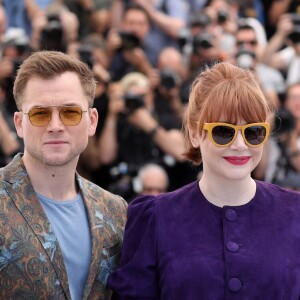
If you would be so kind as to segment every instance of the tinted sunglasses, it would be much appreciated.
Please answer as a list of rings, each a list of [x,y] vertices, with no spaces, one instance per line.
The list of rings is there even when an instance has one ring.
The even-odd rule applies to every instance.
[[[257,41],[255,40],[250,40],[246,41],[236,41],[236,44],[239,46],[243,46],[245,44],[250,44],[251,46],[255,46],[257,45]]]
[[[215,145],[221,147],[230,146],[233,142],[237,136],[238,130],[241,130],[243,138],[246,144],[250,147],[257,147],[263,145],[266,141],[268,137],[270,129],[270,123],[252,123],[240,126],[238,125],[234,125],[226,123],[220,123],[204,123],[203,129],[208,131],[209,138]]]
[[[36,107],[31,109],[27,112],[25,113],[24,111],[24,114],[28,114],[29,119],[32,125],[37,127],[41,127],[46,126],[48,125],[51,119],[52,115],[52,109],[53,107],[57,107],[59,110],[59,115],[61,120],[64,125],[69,126],[75,126],[79,124],[82,118],[82,114],[88,110],[84,111],[79,107],[77,106],[49,106],[51,107]]]

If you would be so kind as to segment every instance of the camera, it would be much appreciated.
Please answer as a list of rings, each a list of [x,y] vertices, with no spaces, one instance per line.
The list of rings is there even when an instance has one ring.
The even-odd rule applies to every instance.
[[[228,20],[229,16],[229,14],[227,10],[221,9],[217,11],[217,21],[219,24],[223,24]]]
[[[290,19],[295,26],[300,25],[300,14],[296,13],[291,13],[289,14],[290,18]]]
[[[202,32],[198,34],[193,38],[193,52],[196,53],[200,49],[208,49],[213,47],[213,39],[214,39],[213,35],[208,32]]]
[[[134,111],[139,108],[143,107],[144,105],[144,100],[143,96],[138,94],[132,93],[127,93],[124,95],[124,99],[127,110],[128,108],[128,113],[130,113]]]
[[[295,121],[293,116],[290,111],[284,108],[280,108],[277,113],[276,115],[274,124],[275,128],[274,129],[274,133],[278,135],[290,132],[295,128]]]
[[[248,69],[252,69],[254,66],[254,61],[256,57],[255,52],[253,52],[249,50],[242,47],[241,47],[236,54],[236,62],[239,67]]]
[[[167,89],[171,89],[175,87],[179,82],[179,75],[173,70],[166,68],[164,69],[162,69],[160,73],[160,82],[161,86]]]
[[[295,44],[300,42],[300,25],[299,28],[295,30],[294,28],[294,31],[291,33],[290,33],[288,38]]]
[[[93,47],[88,45],[82,45],[77,49],[80,59],[88,65],[91,70],[94,64],[93,51]]]
[[[178,32],[177,39],[180,49],[181,53],[182,52],[185,46],[191,39],[191,33],[189,29],[190,28],[184,27],[186,28],[183,28]]]
[[[58,51],[65,52],[66,48],[65,46],[64,39],[63,29],[60,18],[58,15],[54,14],[52,15],[48,15],[47,18],[48,21],[45,27],[42,29],[41,34],[41,44],[40,46],[41,50],[54,50]]]
[[[296,13],[290,13],[289,15],[291,20],[293,24],[293,30],[289,35],[288,37],[291,42],[295,44],[300,42],[300,14]]]
[[[207,25],[211,24],[211,18],[207,13],[203,12],[197,12],[197,13],[192,15],[191,17],[190,26],[193,27],[206,27]]]
[[[120,31],[119,34],[121,38],[122,43],[120,51],[121,50],[131,50],[135,48],[141,47],[141,42],[140,40],[134,33],[130,32]]]

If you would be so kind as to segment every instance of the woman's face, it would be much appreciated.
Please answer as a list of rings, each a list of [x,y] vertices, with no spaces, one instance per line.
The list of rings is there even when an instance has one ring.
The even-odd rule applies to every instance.
[[[198,140],[202,157],[203,169],[203,176],[209,176],[209,178],[215,178],[235,180],[241,180],[250,177],[251,173],[258,164],[262,156],[263,146],[257,147],[249,147],[244,140],[241,131],[239,130],[235,139],[231,145],[223,147],[216,146],[209,138],[207,131],[203,130],[201,135],[198,135]],[[243,125],[247,124],[244,120],[240,120],[236,125]],[[220,120],[219,122],[224,122],[224,120]]]

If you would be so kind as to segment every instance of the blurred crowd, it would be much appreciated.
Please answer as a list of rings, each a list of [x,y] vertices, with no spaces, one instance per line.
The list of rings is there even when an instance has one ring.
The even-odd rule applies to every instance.
[[[128,202],[139,193],[159,193],[175,189],[195,180],[201,176],[201,167],[195,167],[183,159],[185,148],[182,131],[182,122],[190,88],[194,78],[206,67],[219,61],[228,61],[245,68],[250,68],[257,74],[264,92],[274,108],[275,116],[269,116],[274,130],[264,150],[262,161],[254,172],[253,177],[287,187],[300,190],[300,1],[285,0],[122,0],[1,0],[0,8],[0,165],[5,166],[16,153],[23,151],[22,141],[16,135],[13,123],[13,115],[16,110],[12,90],[15,74],[22,61],[36,50],[58,50],[81,59],[93,70],[98,83],[95,101],[100,117],[96,135],[90,139],[87,149],[81,156],[78,168],[80,174],[106,189],[123,196]]]

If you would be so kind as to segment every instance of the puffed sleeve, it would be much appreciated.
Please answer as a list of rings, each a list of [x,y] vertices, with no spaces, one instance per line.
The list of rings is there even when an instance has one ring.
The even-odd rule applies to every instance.
[[[116,292],[119,296],[121,300],[148,299],[146,300],[159,299],[159,294],[157,268],[157,233],[156,204],[155,197],[151,196],[140,196],[131,203],[128,208],[128,217],[125,229],[120,266],[115,272],[111,274],[108,280],[108,287]]]

